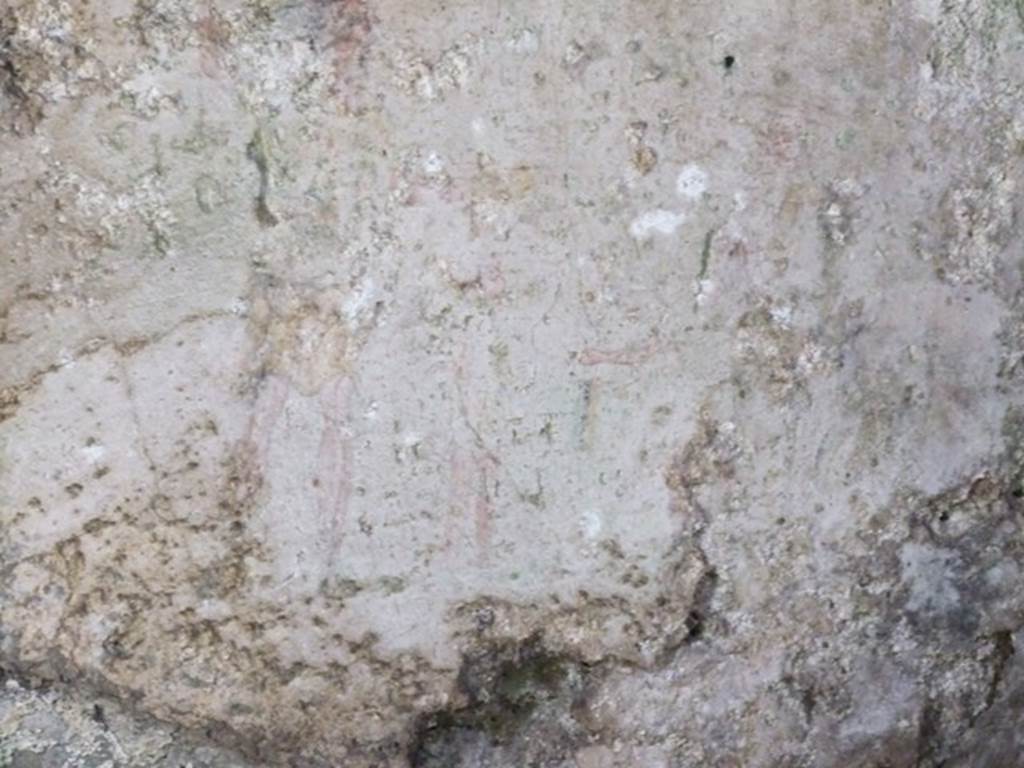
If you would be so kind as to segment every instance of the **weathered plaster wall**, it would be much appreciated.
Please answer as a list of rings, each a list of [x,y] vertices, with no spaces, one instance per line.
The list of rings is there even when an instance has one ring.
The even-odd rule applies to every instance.
[[[1020,191],[1024,166],[1024,5],[1018,0],[459,1],[357,0],[0,0],[0,669],[0,765],[385,767],[1024,766],[1024,590],[1024,307]]]

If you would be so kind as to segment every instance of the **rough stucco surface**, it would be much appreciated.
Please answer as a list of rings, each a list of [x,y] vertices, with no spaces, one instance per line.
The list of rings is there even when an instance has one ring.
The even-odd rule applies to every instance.
[[[1019,0],[546,2],[347,0],[0,0],[0,669],[0,767],[174,766],[687,768],[691,766],[1024,766],[1024,391],[1024,287],[1020,199],[1024,162],[1024,5]]]

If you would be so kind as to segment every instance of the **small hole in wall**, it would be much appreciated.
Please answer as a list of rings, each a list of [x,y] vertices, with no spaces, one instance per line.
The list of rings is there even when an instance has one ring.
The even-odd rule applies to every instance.
[[[735,64],[736,61],[734,55],[729,54],[724,57],[722,64],[727,72],[731,70]]]
[[[699,611],[694,610],[689,613],[685,622],[688,632],[686,640],[691,641],[700,639],[704,631],[704,623],[702,615]]]

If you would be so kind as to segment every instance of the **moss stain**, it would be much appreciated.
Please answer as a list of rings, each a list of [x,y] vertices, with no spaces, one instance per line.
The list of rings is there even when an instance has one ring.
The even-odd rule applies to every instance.
[[[698,280],[703,281],[707,277],[711,255],[711,247],[715,231],[713,228],[706,233],[700,257],[700,266],[698,274]]]

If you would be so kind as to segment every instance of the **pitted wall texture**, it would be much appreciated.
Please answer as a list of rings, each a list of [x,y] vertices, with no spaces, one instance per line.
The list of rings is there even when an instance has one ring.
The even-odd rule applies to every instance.
[[[1020,196],[1024,173],[1024,7],[1019,0],[734,2],[277,0],[0,0],[0,671],[0,766],[416,767],[1023,766],[1024,682],[1024,283]]]

